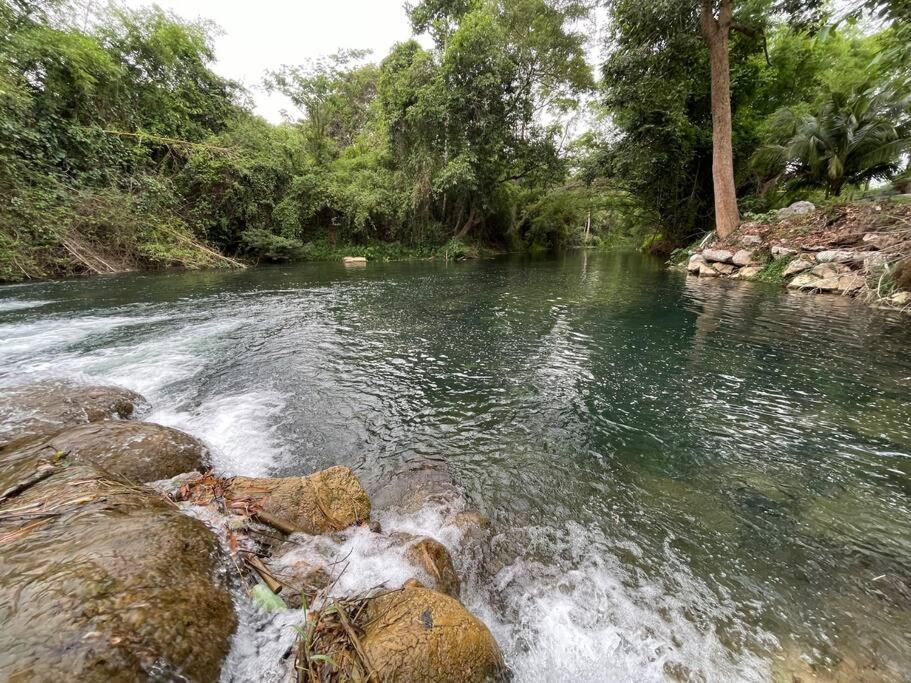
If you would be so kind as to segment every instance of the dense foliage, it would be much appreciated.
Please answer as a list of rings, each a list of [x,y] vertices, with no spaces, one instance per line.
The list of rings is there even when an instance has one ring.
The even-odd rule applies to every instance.
[[[469,254],[468,244],[552,250],[569,244],[628,241],[671,247],[692,239],[712,226],[712,127],[707,49],[697,30],[700,1],[424,0],[407,7],[414,31],[429,40],[401,42],[373,63],[363,51],[347,50],[302,64],[279,66],[265,75],[265,86],[286,95],[298,110],[279,126],[253,115],[243,89],[213,72],[212,25],[182,21],[159,9],[105,10],[86,19],[64,0],[0,1],[0,279],[174,265],[202,267],[226,262],[220,255],[267,261],[331,257],[354,250],[379,256]],[[903,0],[839,9],[842,4],[803,0],[739,0],[730,45],[733,148],[738,200],[744,211],[766,211],[807,192],[843,193],[845,189],[906,174],[911,50]],[[589,22],[606,14],[611,28],[607,45],[598,46],[586,35]],[[604,63],[590,64],[597,47],[607,54]]]
[[[837,195],[844,185],[861,185],[874,178],[891,179],[907,161],[902,137],[908,114],[908,59],[911,52],[905,2],[869,2],[866,8],[834,2],[743,0],[736,3],[730,48],[734,162],[738,201],[745,211],[764,212],[794,198],[794,191],[806,193],[816,187]],[[617,134],[604,142],[599,161],[599,173],[615,180],[661,229],[665,248],[690,241],[712,227],[711,115],[707,48],[697,32],[699,2],[659,1],[645,4],[626,0],[608,2],[612,26],[610,52],[603,68],[604,105]],[[818,149],[811,160],[801,153],[797,133],[813,136],[810,119],[827,127],[829,136],[852,135],[858,124],[847,120],[839,133],[831,115],[839,106],[844,114],[848,102],[890,102],[866,111],[881,139],[855,143],[860,149],[846,160],[858,165],[840,172],[832,182],[819,174],[820,158],[831,159],[833,169],[845,153]],[[831,137],[821,146],[842,144]]]

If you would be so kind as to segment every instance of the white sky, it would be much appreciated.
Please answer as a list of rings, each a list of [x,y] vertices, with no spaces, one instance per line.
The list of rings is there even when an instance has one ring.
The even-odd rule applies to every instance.
[[[186,19],[204,18],[215,22],[225,32],[215,40],[217,62],[214,68],[220,74],[238,81],[247,87],[256,102],[256,112],[273,122],[281,121],[281,109],[293,110],[292,105],[280,95],[270,95],[257,88],[265,70],[285,64],[299,64],[309,58],[333,53],[341,48],[372,49],[371,59],[381,60],[393,45],[412,36],[402,0],[301,0],[297,2],[273,0],[157,0],[156,4]],[[127,0],[123,3],[131,8],[151,5],[151,0]]]

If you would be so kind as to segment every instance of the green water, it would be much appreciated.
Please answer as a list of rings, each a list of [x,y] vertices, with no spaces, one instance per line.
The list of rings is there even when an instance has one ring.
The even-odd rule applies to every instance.
[[[911,338],[909,318],[877,311],[845,298],[793,296],[773,286],[690,279],[636,253],[586,253],[541,260],[507,259],[451,264],[424,262],[374,264],[355,269],[319,264],[221,272],[123,276],[0,288],[0,383],[52,376],[117,382],[144,393],[155,407],[148,419],[182,427],[213,444],[222,471],[249,474],[304,473],[339,462],[354,467],[370,492],[377,491],[404,462],[436,461],[446,463],[472,505],[492,518],[494,526],[491,559],[483,568],[466,567],[466,602],[489,622],[519,680],[789,680],[787,671],[814,671],[843,680],[906,680],[911,667]]]

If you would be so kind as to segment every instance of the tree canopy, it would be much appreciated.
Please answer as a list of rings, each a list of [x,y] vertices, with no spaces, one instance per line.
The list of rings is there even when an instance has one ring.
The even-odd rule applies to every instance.
[[[265,86],[287,96],[294,107],[285,123],[271,124],[252,113],[247,92],[214,70],[213,24],[183,21],[159,8],[103,10],[78,23],[67,0],[28,2],[0,0],[0,190],[8,200],[0,211],[0,277],[8,279],[67,271],[74,259],[90,270],[101,267],[89,254],[151,266],[209,264],[211,252],[267,260],[318,257],[350,245],[425,253],[477,243],[513,249],[625,240],[667,249],[695,238],[714,225],[713,122],[710,46],[700,33],[700,16],[706,6],[717,20],[721,1],[423,0],[406,8],[417,40],[404,41],[378,57],[349,46],[327,57],[272,68],[264,77]],[[764,212],[801,193],[841,194],[906,173],[910,41],[905,0],[871,1],[860,6],[812,0],[724,0],[732,8],[728,46],[732,187],[740,212]],[[607,18],[608,31],[600,44],[592,24]]]

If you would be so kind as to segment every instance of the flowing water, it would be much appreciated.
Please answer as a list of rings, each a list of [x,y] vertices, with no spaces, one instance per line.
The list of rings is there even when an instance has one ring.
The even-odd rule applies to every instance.
[[[253,475],[306,473],[334,464],[350,465],[373,494],[406,462],[444,462],[474,508],[492,518],[491,558],[482,569],[455,556],[467,578],[462,599],[489,623],[519,681],[785,680],[787,671],[827,673],[841,680],[907,680],[911,659],[911,330],[908,318],[873,310],[845,298],[792,296],[774,286],[689,279],[637,254],[574,253],[557,259],[375,264],[359,269],[317,264],[220,272],[120,276],[0,288],[0,384],[52,377],[119,383],[144,394],[154,407],[147,419],[183,428],[211,444],[220,471]],[[356,532],[346,542],[372,583],[397,570],[395,560],[364,546]],[[458,541],[426,510],[391,524],[432,533],[452,547]]]

